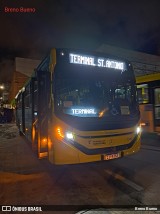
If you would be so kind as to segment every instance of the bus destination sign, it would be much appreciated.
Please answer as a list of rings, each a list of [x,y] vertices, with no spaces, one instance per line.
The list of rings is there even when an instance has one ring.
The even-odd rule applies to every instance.
[[[75,64],[80,64],[85,65],[96,66],[105,68],[109,68],[121,70],[125,70],[125,67],[124,62],[119,61],[110,59],[108,58],[95,57],[93,56],[82,55],[70,53],[69,56],[69,62]]]

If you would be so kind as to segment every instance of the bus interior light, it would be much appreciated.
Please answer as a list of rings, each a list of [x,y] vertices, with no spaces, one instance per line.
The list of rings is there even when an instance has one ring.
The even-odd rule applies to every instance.
[[[37,112],[34,112],[34,116],[37,116],[38,115]]]

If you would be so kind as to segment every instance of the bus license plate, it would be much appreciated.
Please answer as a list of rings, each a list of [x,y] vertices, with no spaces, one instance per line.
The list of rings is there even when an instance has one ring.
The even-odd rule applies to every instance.
[[[120,157],[120,153],[114,153],[116,154],[103,155],[104,160],[108,160],[115,159]]]

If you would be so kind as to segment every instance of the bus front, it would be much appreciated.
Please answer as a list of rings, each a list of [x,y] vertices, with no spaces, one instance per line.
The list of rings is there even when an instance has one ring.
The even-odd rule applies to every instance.
[[[52,124],[50,125],[49,138],[49,159],[52,163],[59,164],[67,164],[88,162],[106,160],[122,157],[126,155],[132,154],[138,151],[140,147],[140,115],[138,106],[135,80],[134,73],[131,64],[123,60],[118,59],[101,55],[76,52],[63,51],[59,50],[56,54],[56,63],[53,76],[53,84],[54,110],[52,114]]]

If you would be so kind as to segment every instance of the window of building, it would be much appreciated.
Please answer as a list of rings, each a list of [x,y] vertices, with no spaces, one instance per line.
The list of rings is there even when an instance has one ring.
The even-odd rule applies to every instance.
[[[160,88],[156,88],[155,91],[154,95],[155,93],[155,119],[160,119]]]

